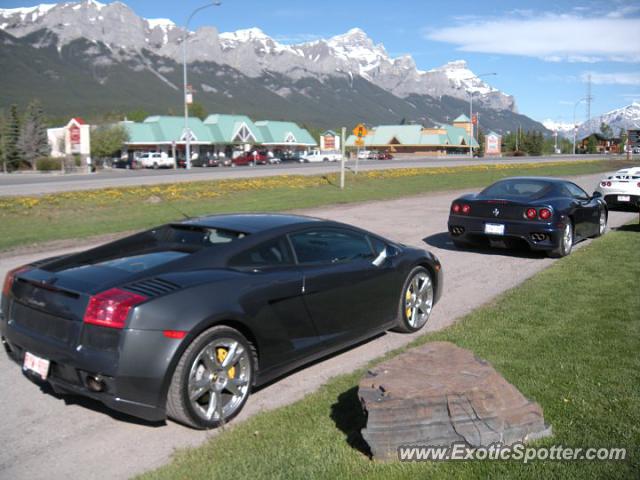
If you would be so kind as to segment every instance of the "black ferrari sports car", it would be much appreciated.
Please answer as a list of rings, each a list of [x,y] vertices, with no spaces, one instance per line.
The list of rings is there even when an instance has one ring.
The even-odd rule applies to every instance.
[[[120,412],[155,421],[170,417],[194,428],[213,428],[231,419],[242,409],[252,388],[270,381],[303,364],[325,356],[390,329],[413,333],[425,325],[444,288],[440,261],[430,252],[397,244],[369,232],[348,225],[303,216],[264,214],[210,216],[161,226],[81,253],[40,261],[9,272],[4,283],[0,315],[0,331],[5,348],[29,376],[48,381],[55,391],[89,396]]]
[[[506,243],[525,242],[532,250],[545,251],[552,257],[559,257],[568,255],[577,241],[590,237],[599,236],[606,232],[608,213],[606,205],[601,196],[590,196],[582,188],[567,180],[539,177],[518,177],[504,179],[496,182],[477,194],[468,194],[454,200],[451,206],[448,224],[448,229],[453,242],[457,247],[467,247],[481,243],[485,245],[490,244],[489,240],[501,240]]]

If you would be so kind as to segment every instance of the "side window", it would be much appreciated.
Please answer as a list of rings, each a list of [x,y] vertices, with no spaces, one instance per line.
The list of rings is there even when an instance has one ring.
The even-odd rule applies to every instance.
[[[373,253],[367,237],[351,231],[339,229],[319,229],[291,235],[291,240],[297,256],[299,263],[332,263],[347,262],[356,260],[373,258]]]
[[[589,198],[589,196],[586,192],[576,185],[572,183],[566,183],[565,185],[573,197],[577,199],[582,199]]]
[[[240,253],[231,259],[230,266],[235,267],[249,267],[278,266],[287,265],[293,263],[291,252],[285,237],[265,242]]]

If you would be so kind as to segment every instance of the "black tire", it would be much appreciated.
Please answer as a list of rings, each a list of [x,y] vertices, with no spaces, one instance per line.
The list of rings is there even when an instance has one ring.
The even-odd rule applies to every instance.
[[[157,170],[159,167],[158,163],[155,163],[154,161],[153,168],[155,170]]]
[[[552,250],[548,252],[548,256],[552,258],[559,258],[567,256],[571,253],[575,239],[574,234],[574,227],[572,222],[568,222],[564,227],[562,237],[560,238],[558,246]]]
[[[231,420],[241,411],[250,395],[252,385],[257,366],[257,356],[255,347],[238,331],[226,326],[216,326],[206,330],[193,340],[181,356],[173,374],[167,397],[166,408],[168,417],[178,422],[196,429],[208,429],[215,428]],[[198,415],[191,403],[188,392],[189,378],[193,365],[201,352],[214,341],[222,338],[235,340],[248,352],[249,359],[247,363],[249,370],[248,388],[242,400],[229,415],[222,416],[222,420],[214,419],[207,421]]]
[[[399,301],[398,312],[398,323],[392,330],[403,333],[412,333],[421,329],[427,324],[430,317],[435,291],[435,286],[433,282],[433,277],[429,271],[423,266],[416,266],[409,273],[403,284]],[[407,310],[407,292],[414,278],[426,276],[429,281],[431,289],[430,298],[431,303],[425,319],[417,325],[413,325],[408,317]]]
[[[607,229],[608,223],[608,213],[605,208],[602,208],[599,214],[599,223],[598,230],[594,236],[593,234],[593,238],[596,238],[601,236],[605,234]],[[602,223],[604,220],[604,224]]]

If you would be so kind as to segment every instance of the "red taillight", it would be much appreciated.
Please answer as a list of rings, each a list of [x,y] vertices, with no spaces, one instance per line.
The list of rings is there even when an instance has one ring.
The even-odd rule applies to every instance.
[[[458,204],[453,204],[452,209],[453,212],[455,213],[459,213],[461,210],[461,206]]]
[[[539,212],[539,217],[544,220],[546,220],[550,218],[552,214],[550,210],[546,208],[542,208]]]
[[[608,181],[607,180],[606,185],[607,187],[611,187],[612,186],[612,182]]]
[[[603,187],[607,186],[606,185],[606,182],[604,181],[603,181],[599,184]]]
[[[528,208],[525,213],[526,217],[531,220],[536,219],[537,217],[537,210],[534,208]]]
[[[637,185],[638,188],[640,188],[640,182],[638,182]]]
[[[10,270],[6,275],[3,286],[2,292],[3,296],[8,296],[10,293],[16,275],[27,271],[31,268],[28,266],[23,266]]]
[[[147,297],[122,290],[117,288],[114,288],[98,294],[91,297],[85,313],[84,320],[85,323],[112,328],[123,329],[130,310],[137,305],[147,300]]]
[[[471,210],[471,209],[470,205],[466,204],[462,206],[462,213],[465,214],[469,214]]]

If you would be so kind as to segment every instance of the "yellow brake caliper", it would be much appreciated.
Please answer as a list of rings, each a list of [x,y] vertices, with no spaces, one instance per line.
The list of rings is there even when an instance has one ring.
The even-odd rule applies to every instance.
[[[216,350],[216,355],[218,362],[222,364],[226,358],[229,351],[225,348],[221,347],[217,349]],[[228,377],[232,379],[235,377],[235,366],[231,366],[228,371]]]
[[[408,288],[406,292],[405,299],[406,307],[405,312],[407,319],[411,319],[412,308],[408,306],[408,303],[411,299],[412,294],[411,293],[410,288]]]

